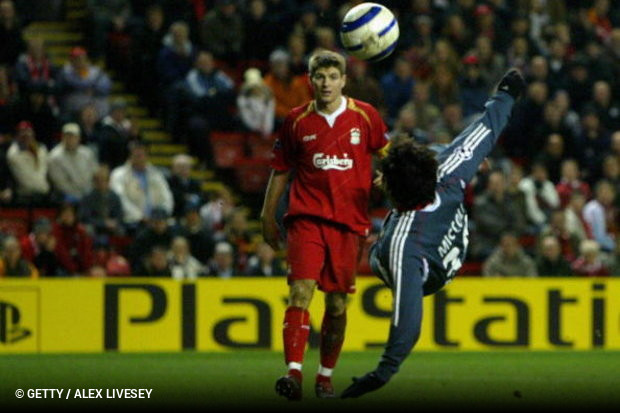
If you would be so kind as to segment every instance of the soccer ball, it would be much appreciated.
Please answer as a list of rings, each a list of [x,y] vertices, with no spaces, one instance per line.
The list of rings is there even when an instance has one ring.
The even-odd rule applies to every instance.
[[[367,2],[357,5],[348,11],[343,20],[340,30],[340,37],[343,45],[349,54],[360,59],[371,61],[378,61],[383,59],[390,55],[396,47],[399,35],[399,28],[398,23],[392,12],[384,6],[376,3]]]

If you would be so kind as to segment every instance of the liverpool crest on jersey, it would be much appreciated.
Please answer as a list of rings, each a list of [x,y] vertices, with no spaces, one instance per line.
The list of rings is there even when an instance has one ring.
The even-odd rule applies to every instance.
[[[360,138],[361,132],[359,128],[352,128],[350,131],[350,143],[354,145],[358,145],[360,142]]]

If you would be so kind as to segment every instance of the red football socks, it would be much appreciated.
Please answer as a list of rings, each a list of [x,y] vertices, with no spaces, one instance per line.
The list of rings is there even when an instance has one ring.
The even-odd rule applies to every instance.
[[[304,356],[305,349],[310,330],[309,319],[309,312],[299,307],[288,307],[285,313],[283,334],[285,361],[291,372],[296,369],[291,369],[291,364],[300,366],[297,370],[300,371]]]
[[[331,371],[336,365],[344,340],[346,324],[346,311],[342,314],[335,317],[327,313],[324,314],[321,331],[320,352],[320,356],[321,364],[319,372],[317,376],[317,381],[326,381],[331,379]]]

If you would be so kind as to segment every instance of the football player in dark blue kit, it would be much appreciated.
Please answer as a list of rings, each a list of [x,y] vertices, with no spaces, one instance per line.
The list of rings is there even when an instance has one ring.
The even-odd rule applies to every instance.
[[[370,250],[370,263],[374,273],[380,277],[393,292],[393,311],[388,341],[377,368],[362,377],[353,379],[353,383],[342,394],[343,398],[360,396],[383,386],[395,374],[418,340],[422,319],[422,296],[435,293],[452,279],[464,261],[468,242],[468,219],[463,203],[466,185],[475,175],[480,165],[491,151],[510,117],[513,105],[525,88],[525,82],[519,72],[513,69],[507,72],[500,82],[496,94],[487,101],[485,111],[481,117],[466,128],[454,141],[438,154],[408,138],[394,141],[386,157],[380,162],[381,184],[394,207],[385,218],[381,234]]]

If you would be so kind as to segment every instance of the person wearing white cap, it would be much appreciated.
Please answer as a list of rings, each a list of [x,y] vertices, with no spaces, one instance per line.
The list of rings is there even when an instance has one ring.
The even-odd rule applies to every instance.
[[[260,70],[256,68],[248,68],[244,74],[244,81],[237,99],[237,104],[242,122],[250,131],[259,133],[265,137],[270,136],[274,129],[275,111],[275,99],[270,89],[264,82]]]
[[[66,123],[62,129],[62,135],[61,142],[54,147],[51,152],[49,158],[49,176],[54,189],[64,197],[71,197],[79,200],[92,189],[93,176],[98,167],[95,157],[91,149],[85,146],[80,144],[81,135],[79,125],[75,123]]]

